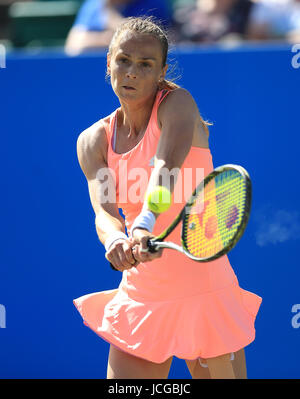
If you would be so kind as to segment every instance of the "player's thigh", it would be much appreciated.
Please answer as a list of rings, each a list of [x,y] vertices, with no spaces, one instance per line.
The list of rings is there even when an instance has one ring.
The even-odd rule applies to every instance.
[[[162,363],[154,363],[137,357],[124,352],[111,345],[110,348],[108,361],[107,374],[107,379],[167,379],[172,361],[172,357]]]
[[[247,379],[246,362],[244,348],[234,353],[234,359],[232,362],[234,372],[237,379]],[[193,379],[211,379],[208,367],[203,367],[200,363],[198,359],[194,360],[186,360],[186,364]],[[205,359],[201,359],[202,364],[206,365]]]

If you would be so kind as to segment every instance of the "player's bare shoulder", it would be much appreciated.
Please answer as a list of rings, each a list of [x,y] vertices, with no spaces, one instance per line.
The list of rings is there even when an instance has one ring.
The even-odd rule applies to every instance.
[[[164,99],[161,103],[158,110],[158,123],[161,128],[161,122],[166,115],[169,117],[182,115],[183,117],[184,113],[188,113],[190,117],[196,118],[200,115],[195,101],[193,97],[189,91],[183,88],[178,88],[171,91]]]
[[[157,118],[159,127],[162,128],[163,120],[169,120],[173,121],[173,125],[178,126],[183,123],[186,126],[192,126],[193,134],[192,146],[208,148],[209,147],[208,140],[208,132],[200,113],[196,102],[190,92],[183,88],[177,88],[169,93],[162,102],[158,110],[158,114]]]
[[[108,146],[105,128],[106,118],[104,118],[95,123],[82,132],[79,136],[77,140],[77,154],[79,163],[84,173],[88,179],[94,177],[100,167],[107,165],[107,148]]]

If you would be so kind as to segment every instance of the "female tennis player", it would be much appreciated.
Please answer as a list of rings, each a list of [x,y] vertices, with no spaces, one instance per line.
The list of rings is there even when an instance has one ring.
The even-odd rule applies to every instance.
[[[161,250],[156,253],[149,253],[146,243],[149,237],[156,236],[169,225],[181,210],[187,198],[182,196],[187,189],[189,196],[200,181],[214,169],[208,141],[208,127],[202,118],[190,92],[166,80],[168,45],[167,34],[150,18],[129,18],[122,23],[113,36],[107,56],[107,73],[110,77],[112,89],[118,98],[121,106],[108,116],[100,120],[80,134],[77,145],[79,163],[87,179],[91,202],[96,215],[96,228],[99,238],[106,250],[106,259],[123,274],[119,288],[88,294],[74,300],[75,305],[82,316],[85,324],[110,344],[107,378],[167,378],[173,356],[185,359],[193,378],[246,378],[246,368],[243,348],[255,339],[254,323],[261,301],[260,297],[239,287],[237,278],[226,256],[200,265],[177,251]],[[182,193],[181,200],[174,201],[168,211],[158,215],[152,213],[143,202],[144,194],[158,185],[164,185],[173,193]],[[170,241],[180,244],[180,234],[177,227],[169,236]],[[168,182],[162,182],[165,170],[174,172]],[[118,208],[122,209],[125,219],[121,217]],[[184,173],[196,172],[196,168],[204,173]]]

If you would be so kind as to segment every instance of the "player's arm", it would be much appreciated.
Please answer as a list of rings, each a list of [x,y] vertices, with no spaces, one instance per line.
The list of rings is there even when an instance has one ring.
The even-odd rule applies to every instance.
[[[155,157],[155,164],[147,188],[147,193],[151,192],[158,185],[166,187],[172,193],[174,189],[180,169],[191,147],[195,130],[199,129],[199,112],[196,104],[191,95],[185,89],[177,89],[170,93],[159,109],[158,122],[161,126],[161,133]],[[136,258],[140,261],[148,261],[160,256],[161,253],[154,254],[145,252],[147,249],[147,240],[151,235],[147,228],[136,228],[135,225],[147,224],[148,218],[153,225],[153,216],[151,221],[151,212],[149,212],[147,205],[147,201],[145,201],[141,215],[136,220],[132,228],[133,235],[135,242],[139,245]],[[173,178],[171,179],[162,178],[166,173]],[[173,168],[175,173],[169,173]],[[156,219],[159,216],[155,215]]]
[[[107,141],[104,126],[96,124],[81,133],[77,141],[77,149],[78,161],[87,180],[89,193],[92,206],[96,215],[95,219],[96,229],[99,238],[103,245],[113,237],[118,236],[118,232],[125,234],[125,223],[119,212],[116,201],[116,190],[113,175],[109,169],[106,161],[107,145]],[[134,262],[129,241],[120,239],[113,242],[106,254],[107,259],[116,267],[120,270],[126,268],[131,267]]]
[[[193,98],[189,92],[183,89],[177,89],[170,93],[159,109],[158,121],[161,126],[161,133],[155,157],[154,168],[146,191],[149,192],[157,185],[163,185],[173,192],[175,186],[179,171],[191,147],[195,131],[199,128],[199,112],[196,104]],[[165,182],[162,177],[164,169],[170,172],[173,168],[176,173],[174,173],[175,178]]]
[[[113,182],[112,175],[109,170],[104,155],[106,145],[105,141],[106,137],[104,136],[103,127],[93,126],[81,133],[77,141],[77,150],[78,160],[82,170],[87,180],[90,198],[96,217],[96,228],[100,241],[104,244],[109,235],[114,231],[118,231],[125,232],[125,226],[124,221],[119,213],[117,205],[115,201],[115,188]]]

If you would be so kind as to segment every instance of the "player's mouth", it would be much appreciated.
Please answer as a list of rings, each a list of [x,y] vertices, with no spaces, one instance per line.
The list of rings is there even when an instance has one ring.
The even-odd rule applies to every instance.
[[[133,87],[129,86],[121,86],[126,90],[132,91],[137,90]]]

